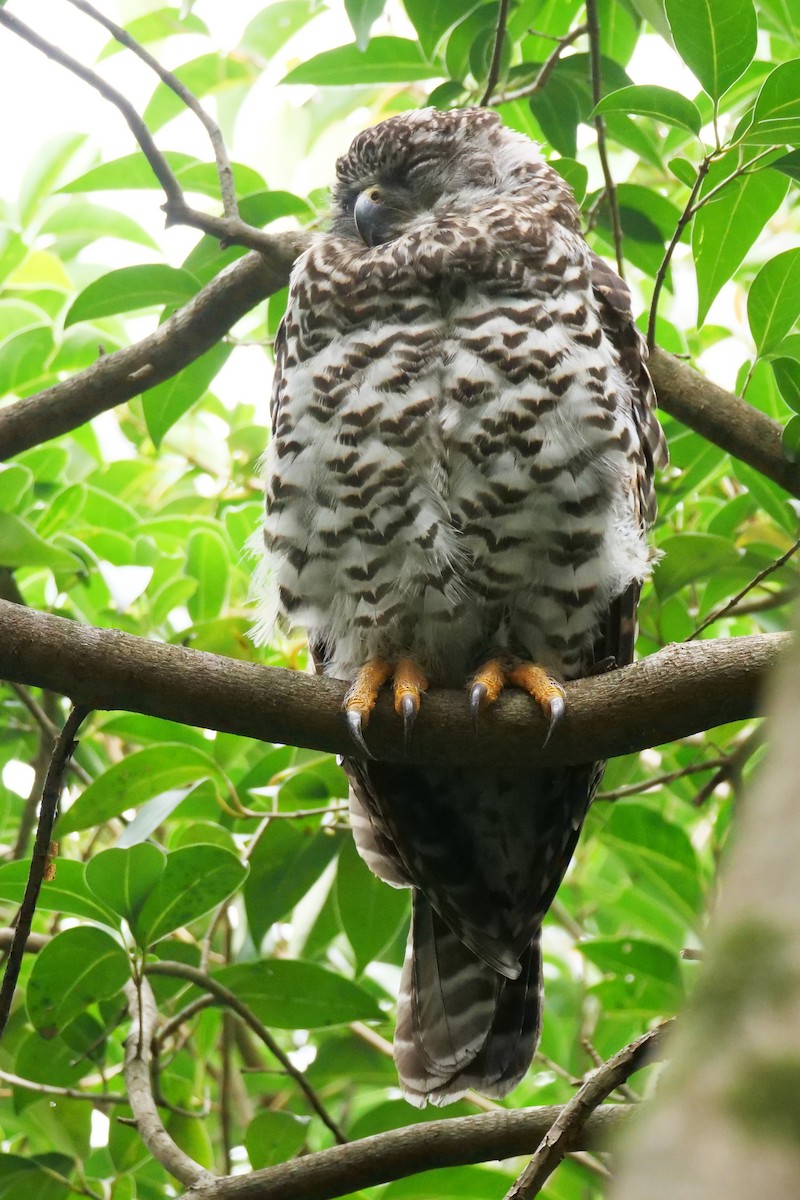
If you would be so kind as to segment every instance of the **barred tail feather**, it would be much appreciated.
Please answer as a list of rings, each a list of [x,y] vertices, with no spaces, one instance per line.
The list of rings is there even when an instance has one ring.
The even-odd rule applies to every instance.
[[[517,1086],[529,1067],[539,1035],[541,1020],[541,957],[538,933],[521,957],[517,978],[505,978],[466,947],[420,893],[415,891],[413,918],[401,983],[394,1057],[406,1099],[420,1108],[428,1101],[438,1105],[451,1103],[471,1088],[498,1099]]]

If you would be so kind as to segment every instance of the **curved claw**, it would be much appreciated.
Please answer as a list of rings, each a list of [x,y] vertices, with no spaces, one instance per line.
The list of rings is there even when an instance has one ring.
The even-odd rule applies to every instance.
[[[542,746],[547,745],[554,731],[560,723],[565,713],[565,698],[561,695],[556,695],[551,697],[548,703],[548,731]]]
[[[487,697],[488,693],[488,689],[485,683],[481,682],[477,682],[470,688],[470,709],[475,730],[477,731],[478,719]]]
[[[356,708],[348,708],[346,711],[346,720],[352,739],[367,758],[374,758],[365,741],[362,730],[362,713]]]
[[[405,694],[400,701],[400,709],[403,720],[404,738],[404,749],[407,753],[410,743],[413,726],[419,711],[419,702],[415,700],[414,696],[410,694]]]

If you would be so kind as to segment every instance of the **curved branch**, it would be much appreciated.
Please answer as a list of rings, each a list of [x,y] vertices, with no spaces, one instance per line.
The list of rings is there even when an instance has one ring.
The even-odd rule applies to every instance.
[[[187,1155],[173,1140],[164,1128],[154,1098],[150,1074],[151,1058],[151,1046],[158,1018],[157,1009],[150,984],[145,980],[137,982],[131,980],[124,986],[132,1022],[130,1033],[126,1041],[124,1070],[129,1103],[134,1115],[137,1130],[149,1152],[177,1179],[186,1185],[206,1187],[216,1184],[218,1178]]]
[[[379,759],[436,763],[518,764],[584,762],[633,752],[758,713],[758,698],[765,675],[791,639],[789,635],[765,634],[671,646],[627,668],[567,685],[567,714],[545,749],[547,723],[537,706],[523,694],[504,694],[473,730],[465,693],[438,689],[426,697],[407,756],[404,752],[402,734],[388,694],[380,698],[367,733],[369,747]],[[95,628],[0,600],[0,678],[46,687],[94,708],[134,711],[228,733],[342,754],[354,753],[340,710],[347,685],[334,679],[265,666]]]
[[[296,1200],[327,1200],[427,1170],[490,1161],[532,1152],[563,1111],[559,1105],[430,1121],[369,1137],[249,1174],[219,1179],[207,1187],[196,1186],[184,1195],[184,1200]],[[570,1149],[603,1147],[613,1132],[622,1127],[635,1109],[629,1105],[608,1105],[596,1110],[570,1143]]]
[[[655,386],[660,407],[702,436],[772,480],[796,497],[800,497],[800,463],[792,463],[785,457],[781,444],[782,426],[748,403],[718,386],[672,355],[656,347],[651,352],[649,367]]]

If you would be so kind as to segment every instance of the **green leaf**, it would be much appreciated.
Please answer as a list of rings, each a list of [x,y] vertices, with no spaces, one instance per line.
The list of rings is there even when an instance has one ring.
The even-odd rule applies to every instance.
[[[99,825],[163,793],[198,781],[205,778],[220,779],[219,768],[208,755],[188,745],[168,742],[156,747],[150,747],[128,756],[92,781],[77,800],[58,820],[57,837]]]
[[[112,847],[91,858],[86,866],[86,882],[96,896],[132,925],[134,920],[150,892],[159,880],[165,869],[166,856],[160,848],[148,843],[141,843],[127,848]]]
[[[769,164],[769,168],[778,170],[796,182],[800,182],[800,150],[794,150],[789,153],[777,159],[773,159]]]
[[[130,977],[130,961],[125,951],[110,934],[89,925],[70,929],[58,934],[44,946],[37,956],[32,969],[27,992],[28,1013],[35,1029],[44,1037],[52,1036],[79,1016],[91,1004],[117,995]]]
[[[752,123],[744,135],[744,142],[755,145],[777,145],[796,142],[800,139],[800,59],[794,59],[776,66],[764,82],[755,104]]]
[[[320,86],[337,86],[400,83],[431,78],[442,74],[442,68],[426,61],[418,43],[409,40],[395,37],[380,37],[371,40],[364,52],[360,51],[355,43],[321,52],[292,70],[281,82],[288,84],[312,84]]]
[[[239,209],[242,220],[259,227],[286,216],[296,216],[308,218],[313,216],[313,209],[306,201],[290,192],[277,190],[257,193],[240,200]],[[208,282],[227,265],[246,253],[245,247],[231,246],[225,250],[221,250],[219,239],[205,234],[183,262],[182,267],[189,271],[202,283]]]
[[[168,431],[190,407],[202,398],[230,354],[232,346],[219,343],[177,374],[145,392],[142,399],[144,413],[149,434],[157,448],[161,442]]]
[[[800,462],[800,416],[793,416],[789,421],[783,431],[782,436],[782,448],[787,459],[791,462],[796,463]]]
[[[80,293],[68,311],[64,323],[66,327],[77,322],[164,304],[183,304],[198,291],[198,282],[188,271],[157,263],[126,267],[112,271],[96,280]]]
[[[23,499],[31,490],[33,482],[33,473],[21,464],[13,464],[4,467],[0,466],[0,509],[7,512],[21,505]]]
[[[65,249],[72,253],[102,237],[108,237],[126,241],[153,249],[158,249],[157,243],[137,222],[125,214],[114,209],[81,200],[75,199],[53,212],[41,226],[41,234],[53,234],[57,239],[60,252],[64,253]]]
[[[161,190],[161,186],[144,156],[138,152],[97,166],[59,189],[66,193],[79,193],[95,191],[140,189]],[[196,192],[219,199],[219,179],[215,163],[205,163],[187,154],[167,151],[164,156],[186,192]],[[232,163],[238,194],[246,195],[267,188],[262,176],[251,168],[238,163]]]
[[[743,462],[733,459],[731,465],[736,478],[744,485],[758,505],[768,513],[781,526],[794,537],[797,530],[797,517],[791,505],[792,499],[785,490]]]
[[[188,924],[214,908],[234,892],[247,874],[247,866],[233,853],[219,846],[205,843],[175,850],[168,855],[165,869],[131,924],[132,930],[140,945],[149,946],[176,929]]]
[[[551,161],[549,165],[565,180],[572,189],[577,203],[581,204],[585,198],[588,179],[588,169],[584,164],[572,159],[563,157]]]
[[[37,905],[38,909],[86,919],[117,927],[119,922],[113,911],[95,897],[86,883],[84,864],[79,861],[60,858],[56,861],[55,878],[43,882]],[[30,859],[8,862],[0,866],[0,900],[19,906],[23,898],[30,869]]]
[[[714,200],[699,209],[692,226],[692,247],[698,283],[698,326],[704,322],[713,301],[724,284],[733,276],[769,219],[779,207],[789,186],[788,181],[767,171],[737,178],[727,184]]]
[[[629,937],[585,939],[578,942],[578,950],[602,971],[625,978],[633,974],[639,985],[646,985],[646,996],[639,995],[639,1000],[646,1000],[648,1006],[657,1007],[661,1006],[670,1011],[677,1009],[684,1000],[684,989],[677,956],[665,947],[655,942]]]
[[[689,160],[679,157],[669,160],[668,167],[674,176],[687,187],[692,188],[695,184],[697,172],[695,167]]]
[[[186,569],[187,575],[197,580],[197,587],[187,604],[190,615],[195,621],[209,620],[219,616],[227,599],[230,570],[230,552],[227,544],[221,535],[210,530],[200,529],[191,535],[187,546]]]
[[[670,89],[655,85],[637,85],[624,88],[608,95],[601,100],[594,110],[596,114],[612,112],[620,112],[647,116],[664,123],[685,127],[698,136],[702,125],[702,117],[696,105],[683,95]]]
[[[55,346],[52,331],[48,326],[41,325],[35,328],[29,328],[4,340],[0,345],[0,396],[13,392],[18,392],[31,385],[36,385],[47,378],[47,366],[54,352]]]
[[[796,358],[784,357],[779,357],[771,360],[771,364],[779,391],[789,407],[796,413],[800,413],[800,363]]]
[[[386,0],[345,0],[345,9],[353,31],[358,49],[363,52],[368,46],[372,25],[381,15],[385,6]]]
[[[37,208],[52,192],[66,167],[87,140],[87,133],[78,134],[60,134],[45,143],[38,151],[26,170],[20,189],[18,202],[20,217],[24,227],[35,214]]]
[[[0,512],[0,566],[11,568],[27,566],[43,566],[59,572],[78,572],[82,565],[77,557],[48,543],[25,521],[8,512]]]
[[[310,1118],[293,1116],[290,1112],[265,1110],[259,1113],[248,1125],[245,1135],[245,1144],[251,1166],[254,1170],[265,1168],[294,1158],[305,1145]]]
[[[208,53],[174,68],[174,73],[196,98],[219,93],[235,87],[240,87],[254,80],[257,68],[248,57],[240,55],[225,55],[217,53]],[[183,100],[163,82],[157,85],[142,115],[145,123],[154,133],[169,121],[187,110]]]
[[[600,834],[601,839],[624,862],[634,886],[641,886],[670,906],[675,916],[681,917],[689,929],[695,925],[702,901],[697,856],[687,835],[679,826],[668,821],[657,812],[643,805],[625,801],[616,803]]]
[[[259,55],[267,61],[271,60],[282,46],[322,10],[315,0],[277,0],[277,3],[271,3],[254,17],[247,26],[242,36],[240,47],[248,52]]]
[[[444,35],[480,6],[482,0],[404,0],[405,10],[415,29],[424,54],[430,59]]]
[[[352,840],[348,837],[337,862],[336,897],[341,925],[354,951],[357,971],[359,975],[396,936],[409,911],[409,899],[406,891],[389,887],[370,872],[361,859]]]
[[[189,12],[184,12],[180,17],[174,8],[164,8],[147,14],[126,23],[125,28],[129,35],[142,45],[164,40],[174,35],[196,33],[208,35],[208,28],[200,18]],[[101,61],[121,51],[124,47],[113,38],[103,49],[97,59]]]
[[[290,912],[322,874],[341,846],[341,839],[307,822],[276,820],[268,825],[256,843],[250,858],[251,873],[244,887],[244,900],[253,941],[259,945],[270,926]]]
[[[666,0],[666,12],[676,49],[710,96],[716,100],[744,73],[755,55],[757,40],[757,20],[752,0]]]
[[[752,335],[760,355],[769,353],[790,331],[800,316],[800,249],[792,249],[779,254],[767,262],[757,275],[751,286],[748,298],[748,316]]]
[[[17,1200],[21,1197],[33,1197],[37,1200],[67,1200],[75,1195],[69,1185],[68,1176],[74,1165],[70,1159],[60,1154],[50,1154],[34,1157],[0,1153],[0,1200]]]
[[[659,544],[665,555],[654,575],[655,588],[659,598],[663,601],[690,582],[708,578],[717,572],[736,566],[739,562],[739,553],[729,540],[709,534],[684,531],[676,536],[667,538]]]
[[[263,960],[225,967],[213,972],[214,976],[249,1006],[266,1025],[288,1029],[313,1029],[360,1020],[380,1020],[383,1016],[372,996],[356,984],[315,964],[287,959]]]

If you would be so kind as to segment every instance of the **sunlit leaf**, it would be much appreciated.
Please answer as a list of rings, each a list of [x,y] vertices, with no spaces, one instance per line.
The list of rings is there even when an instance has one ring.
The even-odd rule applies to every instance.
[[[139,912],[147,897],[162,875],[166,864],[166,856],[160,848],[148,843],[140,843],[128,848],[112,847],[93,857],[86,865],[86,881],[91,890],[98,898],[131,924]]]
[[[778,65],[765,80],[755,104],[752,122],[745,134],[745,141],[754,145],[779,145],[800,140],[800,57]]]
[[[180,417],[204,395],[232,351],[230,345],[219,343],[175,375],[145,392],[143,398],[143,409],[149,434],[155,445],[159,446],[165,435]]]
[[[751,286],[748,297],[748,316],[752,335],[760,354],[765,354],[774,349],[792,328],[800,317],[800,249],[792,249],[777,255],[762,267]]]
[[[682,126],[699,136],[702,123],[701,114],[693,102],[681,94],[670,89],[656,85],[638,85],[621,89],[605,96],[595,108],[595,113],[621,112],[648,116],[665,123]]]
[[[120,268],[97,279],[80,293],[65,317],[65,327],[77,322],[159,305],[180,304],[191,298],[198,289],[197,280],[187,271],[162,264],[153,264]]]
[[[432,78],[442,73],[441,68],[427,62],[417,42],[395,37],[377,37],[369,42],[365,51],[360,51],[355,43],[324,51],[291,70],[282,82],[288,84],[314,84],[320,86],[338,86],[404,82]]]
[[[752,0],[666,0],[666,11],[674,43],[678,52],[712,98],[717,99],[743,74],[755,55],[757,38],[757,22]]]

